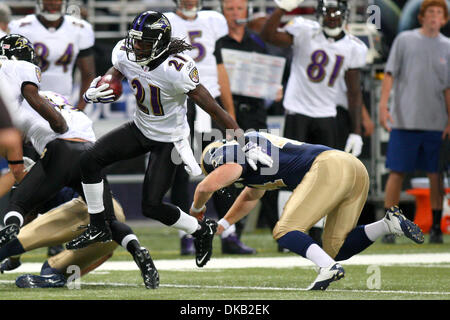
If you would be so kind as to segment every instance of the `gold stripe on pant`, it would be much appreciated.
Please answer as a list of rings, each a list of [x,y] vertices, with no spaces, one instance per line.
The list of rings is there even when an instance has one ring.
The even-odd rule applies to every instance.
[[[323,249],[333,258],[337,255],[349,232],[355,228],[360,215],[367,198],[369,186],[369,179],[367,171],[363,163],[351,154],[336,150],[324,151],[317,156],[310,169],[286,203],[281,217],[273,231],[273,237],[277,240],[289,232],[297,230],[305,233],[322,218],[327,217],[322,237]]]
[[[79,197],[63,204],[38,217],[28,224],[21,228],[18,238],[25,250],[28,251],[38,248],[52,246],[68,242],[81,234],[84,230],[77,230],[78,226],[89,224],[89,216],[86,204]],[[76,250],[65,250],[54,256],[49,258],[48,262],[50,266],[61,271],[66,271],[68,266],[73,265],[77,265],[81,269],[83,275],[88,270],[92,270],[93,265],[98,265],[109,258],[118,245],[114,240],[106,243],[99,243],[93,244],[85,248]],[[124,222],[125,218],[121,205],[113,198],[114,210],[116,217],[119,221]]]

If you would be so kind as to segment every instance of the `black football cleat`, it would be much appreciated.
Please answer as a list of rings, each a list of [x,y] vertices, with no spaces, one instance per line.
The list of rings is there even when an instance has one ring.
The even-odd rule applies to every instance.
[[[159,274],[152,260],[148,250],[142,246],[140,249],[136,251],[133,257],[136,263],[141,271],[141,274],[143,278],[146,289],[155,289],[159,287],[160,280],[159,279]]]
[[[24,274],[26,275],[19,276],[16,280],[16,286],[20,288],[55,288],[64,287],[66,284],[66,278],[61,274],[42,275]]]
[[[66,248],[70,250],[76,249],[80,249],[88,246],[93,243],[100,242],[108,242],[112,240],[112,234],[110,229],[106,224],[105,227],[100,228],[96,226],[90,224],[86,226],[84,225],[79,227],[78,229],[85,229],[87,230],[76,238],[72,240],[66,244]]]
[[[20,228],[19,226],[15,224],[5,226],[1,231],[0,229],[0,247],[4,246],[7,243],[16,238],[16,237],[19,232]]]
[[[6,258],[0,265],[0,271],[3,275],[4,271],[11,271],[19,267],[21,264],[20,258],[14,258],[8,257],[10,258]]]
[[[194,239],[194,244],[196,251],[196,265],[199,267],[203,267],[210,259],[212,255],[213,245],[212,247],[213,238],[218,226],[216,221],[209,219],[204,220],[199,223],[202,225],[203,233]]]

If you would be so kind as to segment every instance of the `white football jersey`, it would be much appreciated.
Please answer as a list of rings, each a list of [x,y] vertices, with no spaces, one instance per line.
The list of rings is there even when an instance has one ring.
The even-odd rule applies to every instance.
[[[1,29],[0,30],[0,38],[1,38],[6,35],[8,34],[5,32]]]
[[[11,32],[23,35],[33,43],[36,53],[40,58],[42,62],[40,66],[42,73],[42,90],[50,90],[64,95],[70,97],[72,93],[73,81],[72,73],[77,56],[80,51],[89,48],[93,46],[95,40],[92,26],[88,22],[65,14],[62,25],[58,29],[46,28],[37,18],[35,14],[28,15],[21,19],[11,21],[9,25]]]
[[[218,81],[217,64],[214,54],[216,41],[220,38],[228,34],[228,26],[225,17],[219,12],[207,10],[198,11],[196,19],[192,20],[185,20],[173,12],[164,13],[171,23],[172,31],[172,37],[181,38],[196,48],[185,53],[194,59],[201,77],[201,83],[206,87],[213,97],[218,97],[220,94],[220,89]]]
[[[39,67],[31,63],[26,61],[14,60],[9,60],[5,57],[0,57],[0,79],[3,88],[7,88],[9,97],[14,101],[7,101],[11,104],[15,104],[14,108],[18,106],[22,103],[24,99],[22,95],[21,89],[23,84],[27,82],[35,84],[39,89],[41,78],[41,73]]]
[[[62,115],[66,121],[69,129],[66,133],[62,134],[55,133],[51,128],[48,122],[43,118],[30,106],[26,100],[21,104],[16,113],[12,116],[14,124],[24,135],[28,141],[30,141],[37,152],[41,155],[44,151],[47,144],[55,139],[74,138],[83,139],[94,143],[96,139],[92,126],[92,122],[87,115],[70,105],[68,100],[63,96],[53,92],[47,91],[41,91],[39,94],[49,101]]]
[[[112,54],[112,65],[126,77],[130,86],[133,90],[136,98],[137,106],[134,116],[134,123],[147,138],[157,141],[168,142],[173,142],[189,137],[190,131],[186,115],[186,101],[187,97],[186,93],[196,88],[199,83],[199,74],[195,63],[192,58],[182,53],[170,56],[156,68],[150,71],[148,67],[142,67],[136,63],[129,61],[126,55],[124,39],[114,47]]]
[[[366,63],[367,46],[355,36],[348,34],[338,41],[325,37],[319,23],[314,21],[299,17],[291,20],[283,29],[293,36],[293,57],[291,69],[284,100],[284,108],[291,112],[303,114],[310,117],[336,117],[336,96],[339,89],[339,84],[348,69],[362,68]]]

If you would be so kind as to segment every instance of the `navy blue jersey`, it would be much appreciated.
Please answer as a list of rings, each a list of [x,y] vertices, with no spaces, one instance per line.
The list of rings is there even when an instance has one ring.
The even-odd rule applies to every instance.
[[[268,190],[281,189],[293,191],[300,183],[305,175],[309,170],[317,155],[325,151],[334,149],[323,145],[309,144],[265,133],[257,132],[245,133],[246,147],[255,143],[273,158],[273,163],[272,169],[257,162],[257,171],[253,170],[248,163],[243,152],[237,143],[229,143],[222,147],[215,149],[210,159],[211,163],[214,168],[226,163],[238,163],[244,168],[240,179],[236,182],[250,187]]]

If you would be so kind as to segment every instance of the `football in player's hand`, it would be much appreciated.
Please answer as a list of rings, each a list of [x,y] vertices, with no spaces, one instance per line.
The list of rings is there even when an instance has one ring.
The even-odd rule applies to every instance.
[[[121,79],[114,77],[110,74],[108,75],[104,75],[97,84],[97,87],[101,86],[101,85],[106,83],[109,84],[109,88],[105,90],[113,89],[114,98],[114,102],[118,100],[122,94],[123,90],[122,83]]]

